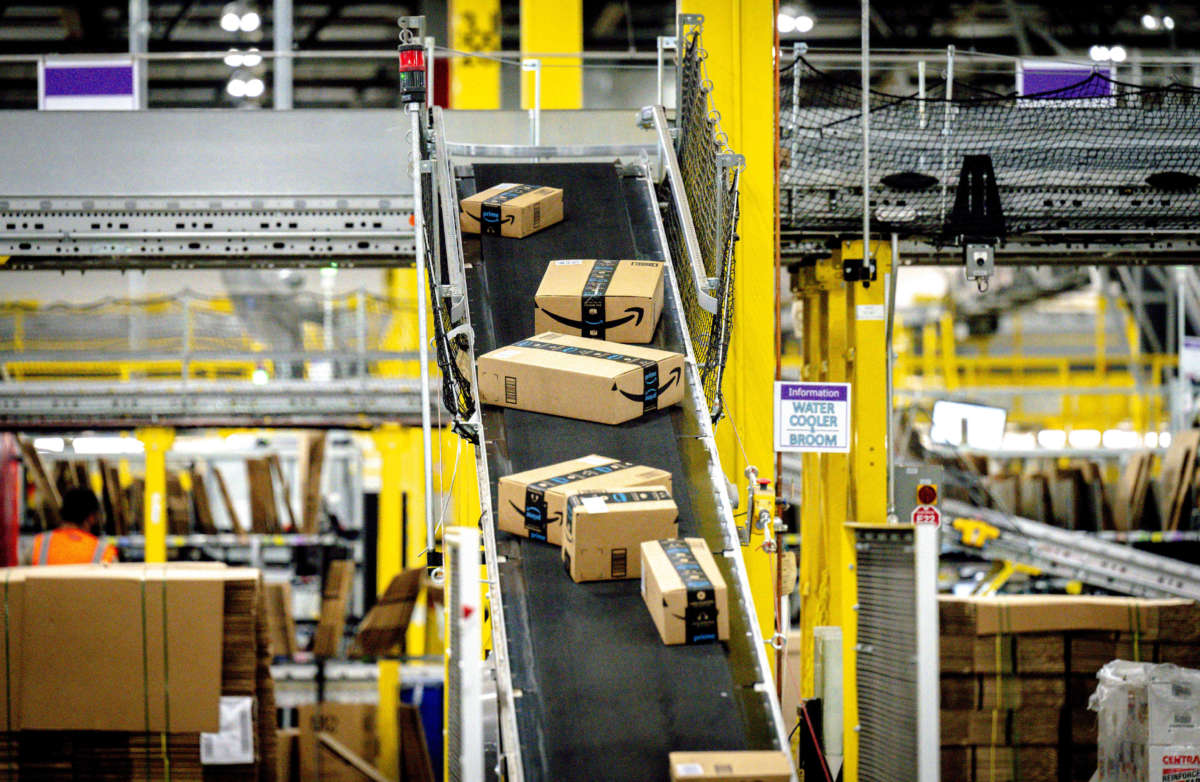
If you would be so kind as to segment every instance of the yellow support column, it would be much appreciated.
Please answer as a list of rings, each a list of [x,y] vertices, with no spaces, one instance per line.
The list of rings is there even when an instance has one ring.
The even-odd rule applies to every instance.
[[[147,428],[136,431],[137,438],[143,443],[145,458],[144,506],[143,512],[145,543],[144,561],[148,563],[163,563],[167,562],[166,539],[166,454],[173,442],[175,430],[167,428]]]
[[[541,96],[540,105],[542,109],[580,109],[583,105],[582,59],[577,55],[583,51],[583,13],[582,0],[520,0],[520,47],[523,58],[541,59]],[[522,76],[522,109],[534,108],[535,77],[533,72],[524,72]]]
[[[872,242],[871,253],[876,260],[878,281],[865,288],[860,283],[849,287],[849,317],[851,321],[852,343],[848,356],[852,374],[852,504],[848,518],[861,524],[887,524],[887,402],[886,398],[887,378],[885,317],[886,313],[884,277],[891,269],[891,248],[887,242]],[[862,258],[862,242],[849,242],[843,246],[843,257]]]
[[[727,416],[740,434],[749,462],[758,468],[760,478],[775,480],[775,458],[771,414],[776,362],[778,313],[775,306],[763,306],[764,297],[774,302],[777,280],[777,258],[775,236],[777,190],[774,164],[776,152],[776,81],[774,57],[776,16],[773,3],[732,0],[680,0],[678,12],[704,15],[702,42],[709,55],[704,65],[714,86],[712,97],[732,149],[746,157],[747,164],[740,181],[740,216],[734,298],[733,329],[723,386]],[[768,640],[774,633],[774,585],[771,556],[759,550],[745,550],[747,570],[762,633]],[[722,464],[734,486],[744,486],[746,462],[730,425],[718,426],[717,438]],[[764,111],[769,96],[773,111]]]
[[[402,568],[403,482],[402,478],[407,457],[405,446],[406,431],[396,424],[386,424],[372,434],[380,457],[380,488],[378,506],[376,592],[381,595],[392,579]],[[379,769],[386,777],[395,778],[398,774],[399,744],[397,717],[400,678],[399,662],[393,661],[379,661],[377,729],[379,744]]]
[[[454,109],[492,110],[501,108],[501,63],[495,59],[457,55],[450,60],[450,107]],[[500,0],[451,0],[449,11],[450,37],[453,49],[459,52],[495,52],[500,50]]]

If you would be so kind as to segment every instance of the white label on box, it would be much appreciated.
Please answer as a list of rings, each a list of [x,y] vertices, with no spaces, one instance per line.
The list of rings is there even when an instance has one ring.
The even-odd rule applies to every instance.
[[[559,260],[554,262],[554,265],[563,266],[567,266],[582,265],[584,261],[582,260]]]
[[[873,320],[880,321],[885,319],[885,309],[883,305],[856,305],[856,312],[857,320]]]
[[[701,764],[693,763],[678,763],[675,767],[676,776],[682,777],[687,776],[699,776],[704,774],[704,769]]]
[[[589,455],[576,460],[580,462],[591,465],[601,465],[608,464],[613,460],[607,457],[596,455]]]
[[[502,360],[511,358],[520,355],[520,351],[517,349],[508,349],[506,350],[502,350],[492,354],[492,358]]]
[[[581,504],[588,513],[602,513],[606,511],[607,505],[603,497],[589,496],[581,497]]]
[[[219,733],[200,733],[200,749],[201,763],[205,765],[249,764],[254,762],[253,709],[253,698],[246,696],[221,696],[219,707]]]

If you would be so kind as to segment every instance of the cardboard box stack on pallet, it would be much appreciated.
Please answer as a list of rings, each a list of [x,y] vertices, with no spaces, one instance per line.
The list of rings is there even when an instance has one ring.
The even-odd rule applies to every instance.
[[[258,570],[210,565],[179,566],[89,565],[48,568],[10,568],[4,573],[5,639],[0,648],[5,673],[0,694],[5,703],[0,719],[0,780],[60,777],[121,780],[158,777],[185,780],[267,782],[274,779],[276,741],[274,687],[270,675],[264,592]]]
[[[1173,663],[1187,667],[1200,665],[1200,605],[1188,601],[1121,598],[1012,596],[991,598],[942,598],[940,602],[941,642],[942,782],[1087,782],[1096,768],[1097,716],[1086,708],[1100,668],[1115,658]]]

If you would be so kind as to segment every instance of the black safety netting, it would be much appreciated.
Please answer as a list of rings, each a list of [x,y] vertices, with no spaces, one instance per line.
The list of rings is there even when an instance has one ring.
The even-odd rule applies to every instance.
[[[1035,94],[997,94],[954,82],[948,100],[945,81],[931,83],[922,97],[871,92],[869,130],[873,230],[919,236],[940,244],[1055,232],[1098,235],[1106,242],[1145,241],[1148,236],[1200,230],[1200,89],[1180,84],[1144,88],[1114,80],[1097,68],[1077,82]],[[833,75],[800,58],[781,72],[781,166],[779,171],[782,228],[792,232],[850,234],[862,231],[862,94],[857,74]]]

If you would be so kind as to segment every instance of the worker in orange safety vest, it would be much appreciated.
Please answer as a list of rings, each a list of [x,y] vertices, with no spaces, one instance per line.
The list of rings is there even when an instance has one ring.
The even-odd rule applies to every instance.
[[[64,493],[60,515],[63,522],[53,531],[40,533],[33,540],[31,565],[46,565],[108,563],[117,560],[117,551],[114,545],[92,534],[99,528],[100,505],[96,496],[91,490],[84,488],[73,488]]]

